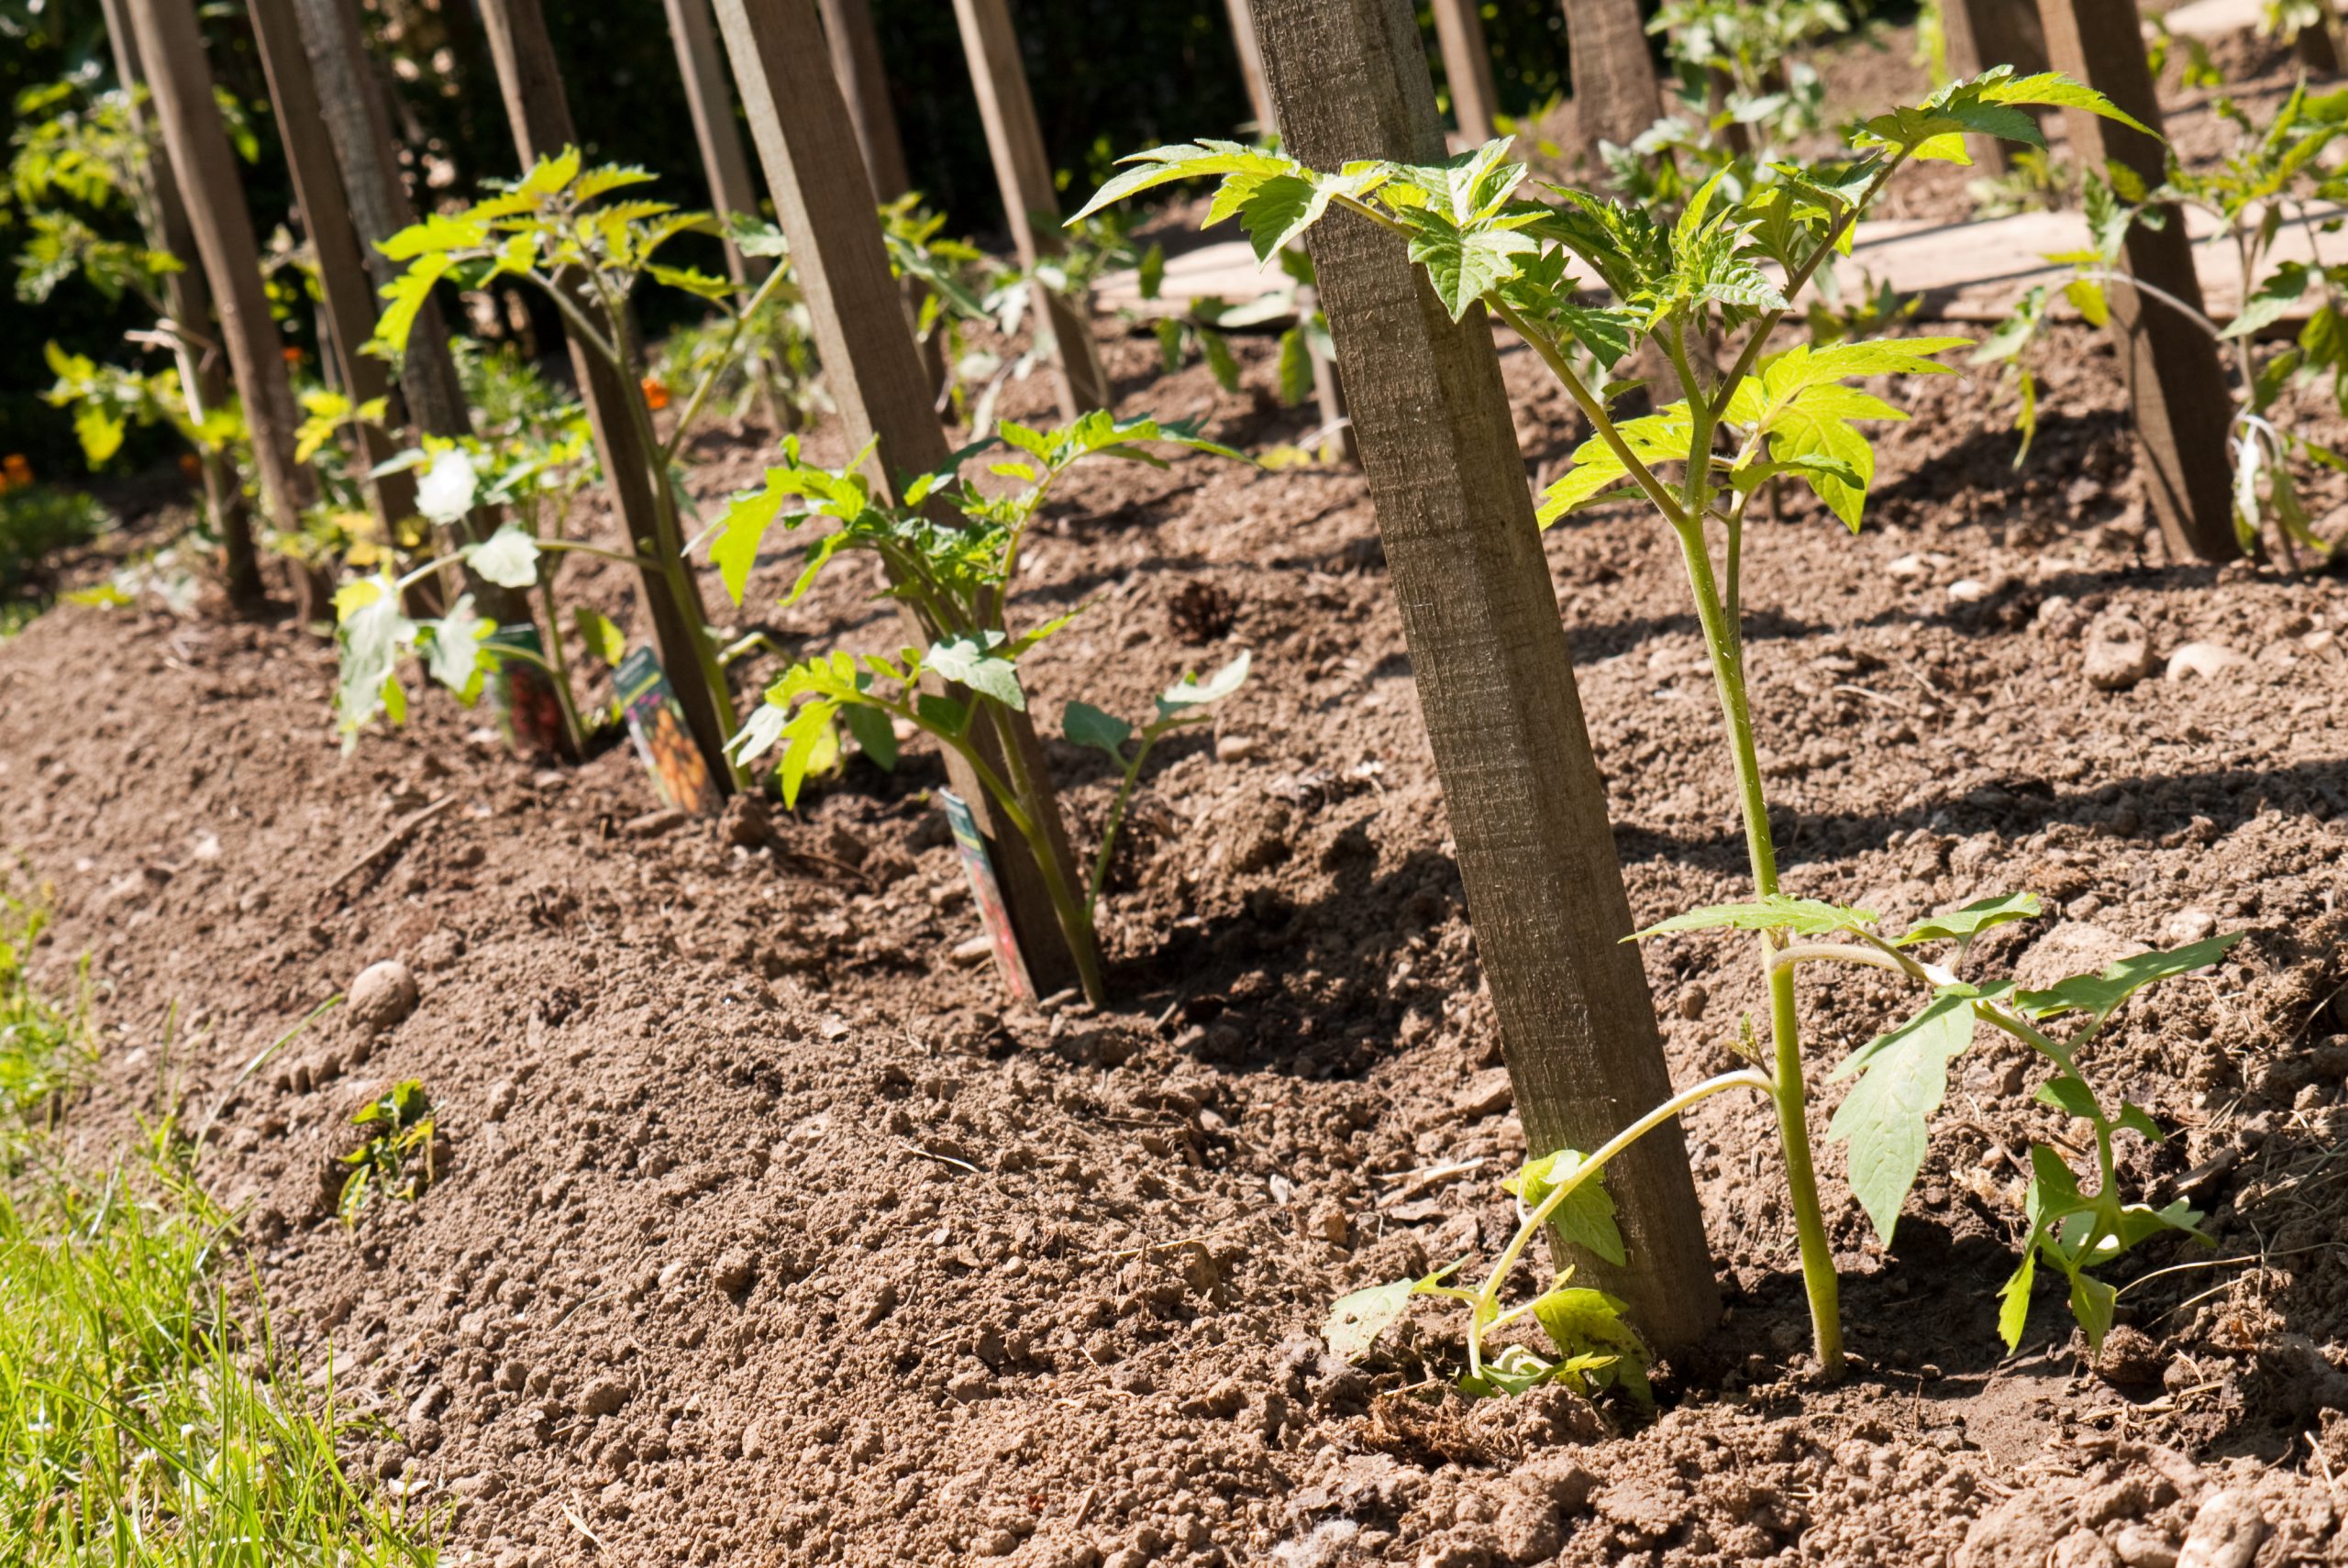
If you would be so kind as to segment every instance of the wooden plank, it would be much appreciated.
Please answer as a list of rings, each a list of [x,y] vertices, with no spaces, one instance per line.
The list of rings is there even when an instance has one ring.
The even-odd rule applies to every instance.
[[[1275,134],[1276,116],[1264,75],[1262,59],[1255,24],[1252,0],[1226,0],[1235,52],[1256,120],[1257,135],[1267,137]]]
[[[1636,948],[1610,824],[1489,326],[1479,306],[1455,326],[1392,234],[1341,215],[1314,228],[1309,244],[1316,260],[1472,918],[1530,1149],[1592,1148],[1671,1093],[1650,997]],[[1320,169],[1378,157],[1426,164],[1443,157],[1443,135],[1410,0],[1257,0],[1268,75],[1290,151]],[[1718,1325],[1718,1297],[1682,1140],[1675,1124],[1636,1143],[1608,1172],[1630,1247],[1627,1267],[1577,1254],[1578,1280],[1621,1295],[1649,1342],[1667,1350],[1692,1344]]]
[[[2175,309],[2124,283],[2110,286],[2110,328],[2127,378],[2149,500],[2174,558],[2222,561],[2241,553],[2232,530],[2228,435],[2232,418],[2232,396],[2214,341],[2198,324]],[[2039,0],[2048,51],[2054,67],[2096,88],[2156,133],[2163,120],[2142,41],[2142,24],[2134,0]],[[2185,226],[2173,207],[2163,226],[2132,225],[2124,246],[2124,271],[2199,312],[2204,302]],[[2076,109],[2064,114],[2074,158],[2091,169],[2119,160],[2153,186],[2165,177],[2165,149],[2157,138]]]
[[[851,449],[878,438],[871,477],[890,494],[900,477],[936,469],[950,453],[887,259],[872,193],[837,81],[824,52],[814,49],[818,25],[814,0],[716,0],[717,15],[737,83],[808,310],[817,349]],[[991,800],[961,757],[947,755],[952,788],[971,806],[1004,889],[1006,904],[1039,992],[1049,994],[1074,983],[1077,972],[1024,839],[1003,825]],[[1020,714],[1009,728],[1038,778],[1050,778],[1031,719]],[[1045,812],[1065,864],[1072,864],[1056,800]],[[900,606],[910,636],[925,635],[906,607]]]
[[[874,192],[881,202],[892,201],[913,188],[897,119],[890,95],[885,64],[868,0],[820,0],[823,25],[835,72]]]
[[[604,476],[636,550],[654,561],[681,560],[682,546],[654,497],[653,453],[638,426],[642,392],[617,370],[575,340],[569,344],[579,389],[601,455]],[[576,135],[538,0],[481,0],[480,8],[518,155],[525,169],[577,143]],[[666,575],[650,564],[639,569],[657,652],[714,779],[729,791],[735,772],[723,748],[735,725],[730,696],[704,631],[706,613],[688,562],[683,593],[673,592]],[[613,322],[615,336],[625,334],[625,323]]]
[[[737,213],[756,219],[758,203],[707,0],[663,0],[714,208],[722,219]],[[729,271],[738,283],[763,278],[770,263],[764,259],[745,258],[729,238],[725,245]]]
[[[330,142],[313,131],[325,118],[291,0],[248,0],[248,9],[274,108],[305,231],[313,248],[327,328],[327,348],[354,404],[387,396],[391,389],[384,362],[357,350],[372,337],[377,313],[374,288],[360,251]],[[415,513],[414,474],[404,470],[363,481],[377,522],[388,540],[395,525]],[[393,456],[395,449],[384,425],[360,422],[361,456],[370,471]]]
[[[953,0],[1011,234],[1023,264],[1032,268],[1038,259],[1060,250],[1058,198],[1006,0]],[[1091,332],[1088,302],[1038,288],[1039,302],[1053,341],[1063,418],[1111,406],[1113,399]]]
[[[164,328],[171,333],[183,397],[195,419],[223,403],[229,391],[225,361],[212,335],[210,293],[177,180],[138,94],[148,79],[138,38],[122,0],[100,0],[118,82],[130,96],[129,123],[149,154],[143,160],[143,200],[140,215],[149,246],[178,259],[181,269],[163,277]],[[224,453],[203,449],[196,454],[207,515],[223,541],[225,586],[232,603],[241,612],[258,608],[265,599],[249,511],[238,477]]]
[[[1469,145],[1480,145],[1494,138],[1498,97],[1493,68],[1477,0],[1431,0],[1453,115],[1461,136]]]
[[[150,100],[202,261],[254,448],[266,504],[278,528],[298,530],[301,510],[316,498],[314,479],[294,458],[299,414],[293,397],[280,336],[268,308],[251,218],[220,116],[192,0],[127,0],[127,15],[149,75]],[[232,593],[259,589],[258,563],[232,558],[229,567]]]
[[[1662,115],[1662,94],[1638,0],[1561,0],[1566,19],[1578,150],[1593,170],[1602,167],[1597,149],[1600,140],[1628,146]]]

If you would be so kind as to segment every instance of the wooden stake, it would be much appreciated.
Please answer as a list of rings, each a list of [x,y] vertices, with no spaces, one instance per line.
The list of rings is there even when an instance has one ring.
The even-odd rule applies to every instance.
[[[636,550],[650,561],[682,560],[683,540],[668,536],[651,487],[667,480],[651,472],[656,458],[637,428],[642,395],[631,381],[638,367],[626,367],[626,377],[574,339],[570,345],[574,371],[613,496]],[[664,571],[649,563],[639,569],[656,649],[698,746],[721,790],[730,792],[735,771],[723,748],[735,725],[731,698],[708,641],[706,613],[688,561],[683,593],[673,592]],[[519,158],[525,170],[578,141],[538,0],[481,0],[480,7]]]
[[[2232,393],[2214,341],[2196,320],[2157,298],[2121,283],[2109,288],[2111,332],[2127,378],[2149,499],[2173,558],[2223,561],[2240,554],[2232,525],[2228,437],[2232,417]],[[2133,0],[2040,0],[2040,11],[2053,67],[2100,91],[2120,108],[2158,132],[2162,120]],[[2163,226],[2132,225],[2125,242],[2124,270],[2200,314],[2204,302],[2182,215],[2172,206]],[[2156,139],[2083,111],[2064,112],[2073,155],[2084,168],[2099,170],[2116,160],[2154,187],[2165,177],[2165,148]]]
[[[314,248],[327,326],[327,348],[351,403],[360,405],[389,393],[390,384],[383,361],[358,351],[372,336],[376,315],[374,288],[361,255],[331,146],[314,132],[325,118],[291,0],[248,0],[249,13],[272,100],[303,223]],[[415,513],[414,474],[402,471],[365,481],[377,523],[388,540],[395,525]],[[383,425],[360,421],[362,458],[371,471],[395,454]]]
[[[371,286],[370,307],[403,269],[378,248],[382,242],[416,221],[415,209],[399,170],[384,94],[370,60],[354,0],[292,0],[316,101]],[[428,298],[419,311],[397,370],[398,416],[420,435],[460,438],[472,434],[471,413],[452,354],[447,321],[436,299]],[[473,597],[478,613],[502,626],[525,627],[536,624],[528,593],[483,579],[468,567],[455,577]],[[542,712],[532,697],[551,674],[511,661],[500,671],[518,712]],[[441,531],[446,546],[485,539],[498,524],[497,509],[483,505],[460,525]],[[548,625],[546,636],[559,636],[561,628]],[[517,729],[516,741],[526,744],[531,737]]]
[[[2044,36],[2032,0],[1944,0],[1941,11],[1944,46],[1949,72],[1958,78],[1973,78],[1992,65],[2009,64],[2021,76],[2049,70]],[[2010,167],[2010,145],[1993,136],[1968,136],[1966,145],[1977,166],[1999,172]]]
[[[1276,116],[1264,75],[1262,60],[1254,18],[1252,0],[1226,0],[1235,49],[1255,116],[1258,136],[1268,137],[1275,133]]]
[[[1498,97],[1494,73],[1477,0],[1433,0],[1433,12],[1454,116],[1463,140],[1479,147],[1494,138]]]
[[[1567,24],[1573,105],[1580,154],[1593,170],[1602,167],[1598,147],[1602,140],[1627,147],[1662,115],[1662,94],[1638,0],[1562,0]]]
[[[893,201],[913,188],[900,130],[891,100],[884,61],[868,0],[821,0],[823,25],[834,68],[874,192],[881,202]]]
[[[716,0],[717,16],[739,92],[810,315],[817,348],[850,449],[879,438],[871,476],[892,494],[903,478],[936,469],[950,455],[887,260],[871,192],[838,84],[816,42],[815,0]],[[970,805],[984,835],[1032,976],[1042,995],[1073,984],[1076,970],[1025,841],[1002,824],[993,802],[960,757],[948,754],[952,786]],[[1023,714],[1012,731],[1038,777],[1049,778],[1032,724]],[[1046,814],[1067,865],[1065,833],[1054,801]],[[920,635],[907,611],[906,630]]]
[[[1396,237],[1357,219],[1333,215],[1309,237],[1330,315],[1470,911],[1530,1150],[1590,1149],[1671,1094],[1638,950],[1620,940],[1633,929],[1613,841],[1490,328],[1480,306],[1455,326]],[[1431,163],[1443,158],[1442,131],[1410,0],[1257,0],[1267,71],[1290,151],[1322,170],[1361,158]],[[1576,1254],[1577,1280],[1623,1296],[1640,1331],[1666,1352],[1695,1342],[1718,1324],[1718,1297],[1683,1142],[1675,1124],[1638,1142],[1607,1173],[1630,1247],[1627,1268]]]
[[[1058,199],[1006,0],[953,0],[1011,232],[1024,266],[1060,251]],[[1087,301],[1069,299],[1038,286],[1036,301],[1055,345],[1062,415],[1067,419],[1112,405],[1111,393],[1091,333]]]
[[[184,401],[197,422],[227,399],[228,383],[219,346],[212,331],[212,308],[201,258],[168,155],[150,127],[138,93],[148,82],[140,44],[122,0],[101,0],[118,82],[129,99],[128,123],[144,148],[141,219],[149,246],[178,259],[182,269],[162,278],[162,301]],[[197,455],[208,516],[224,543],[226,589],[232,604],[241,611],[259,608],[265,597],[240,479],[223,452],[203,448]]]
[[[125,0],[164,143],[205,270],[259,465],[265,501],[277,527],[290,533],[300,527],[300,511],[316,498],[313,479],[294,458],[299,414],[293,397],[280,336],[268,308],[251,218],[220,116],[192,0]],[[229,540],[231,592],[259,591],[258,561],[235,558],[250,541]]]
[[[708,0],[665,0],[670,29],[714,207],[721,220],[737,213],[755,219],[759,215],[756,193],[729,93],[724,61],[714,32]],[[725,246],[730,273],[738,283],[762,279],[769,268],[765,259],[746,259],[729,237]]]

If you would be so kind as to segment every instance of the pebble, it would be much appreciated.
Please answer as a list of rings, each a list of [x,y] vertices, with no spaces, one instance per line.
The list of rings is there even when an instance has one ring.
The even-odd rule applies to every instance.
[[[2268,1523],[2254,1500],[2244,1493],[2231,1488],[2215,1491],[2202,1502],[2176,1558],[2176,1568],[2250,1568],[2268,1530]]]
[[[967,967],[984,963],[993,950],[992,939],[984,933],[966,939],[954,946],[949,953],[949,958],[956,966]]]
[[[2090,635],[2084,655],[2083,672],[2089,684],[2099,690],[2114,690],[2129,689],[2149,676],[2157,666],[2147,631],[2134,619],[2120,615],[2100,621]]]
[[[1952,603],[1964,604],[1977,602],[1990,596],[1992,590],[1988,584],[1978,580],[1966,578],[1958,580],[1949,584],[1945,591]]]
[[[736,1296],[748,1288],[755,1278],[755,1264],[748,1253],[737,1251],[724,1254],[711,1269],[711,1277],[717,1289],[727,1296]]]
[[[2204,940],[2215,933],[2217,923],[2215,917],[2203,910],[2188,909],[2175,912],[2164,924],[2161,934],[2165,943],[2180,945]]]
[[[412,1013],[419,1000],[416,982],[408,966],[397,960],[383,960],[363,969],[349,985],[347,1006],[354,1018],[364,1027],[380,1031],[393,1027]]]
[[[2192,675],[2211,679],[2229,668],[2246,662],[2243,656],[2235,650],[2215,643],[2191,642],[2181,646],[2172,652],[2167,659],[2166,679],[2171,681],[2180,681]]]
[[[1496,1067],[1480,1072],[1454,1096],[1451,1106],[1456,1114],[1471,1120],[1506,1110],[1513,1102],[1512,1084],[1506,1067]]]
[[[2112,1543],[2115,1554],[2125,1568],[2176,1568],[2178,1559],[2177,1547],[2167,1536],[2158,1530],[2141,1524],[2130,1523],[2122,1527],[2113,1537]]]
[[[577,1401],[577,1410],[581,1417],[592,1418],[605,1416],[615,1413],[628,1400],[629,1391],[626,1384],[616,1377],[605,1376],[591,1382],[581,1390]]]
[[[1228,764],[1244,761],[1256,754],[1257,744],[1253,736],[1234,734],[1220,736],[1215,743],[1215,754],[1217,761]]]
[[[687,813],[676,808],[663,808],[641,814],[627,821],[621,830],[630,838],[649,839],[660,836],[681,825],[687,819]]]

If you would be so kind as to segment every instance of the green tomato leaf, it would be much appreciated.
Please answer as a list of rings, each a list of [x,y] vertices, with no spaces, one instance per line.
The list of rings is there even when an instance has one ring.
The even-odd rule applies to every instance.
[[[1627,941],[1642,940],[1657,935],[1695,930],[1727,929],[1752,931],[1781,931],[1799,935],[1822,935],[1863,930],[1873,925],[1877,918],[1873,911],[1777,893],[1751,902],[1710,906],[1676,916],[1634,933]]]
[[[1833,1116],[1828,1140],[1848,1143],[1849,1183],[1884,1244],[1888,1248],[1899,1211],[1926,1153],[1928,1119],[1945,1097],[1948,1064],[1970,1046],[1975,1026],[1974,998],[1967,992],[1938,994],[1916,1017],[1863,1046],[1835,1070],[1834,1077],[1862,1075]]]
[[[884,770],[893,772],[900,754],[892,716],[879,708],[865,704],[847,704],[841,711],[841,719],[865,755]]]
[[[1323,1337],[1331,1353],[1350,1363],[1366,1356],[1379,1337],[1405,1313],[1412,1295],[1435,1293],[1443,1279],[1461,1266],[1457,1262],[1421,1278],[1400,1280],[1354,1292],[1337,1299],[1323,1327]]]
[[[2043,1086],[2033,1098],[2039,1102],[2064,1111],[2067,1114],[2100,1122],[2102,1117],[2101,1109],[2088,1085],[2079,1078],[2066,1074],[2054,1077]]]
[[[1895,945],[1907,946],[1937,940],[1969,942],[1984,931],[2007,923],[2039,917],[2043,911],[2037,894],[2026,891],[1980,900],[1957,909],[1927,918],[1894,939]]]
[[[1538,242],[1520,230],[1488,226],[1461,229],[1442,215],[1427,209],[1411,209],[1406,215],[1414,226],[1409,244],[1409,258],[1425,268],[1429,281],[1454,321],[1461,319],[1471,305],[1514,276],[1519,264],[1512,259],[1538,250]]]
[[[1122,767],[1125,761],[1123,748],[1134,732],[1131,724],[1093,706],[1079,701],[1070,701],[1065,707],[1063,716],[1063,734],[1069,743],[1104,751]]]
[[[473,570],[484,580],[507,589],[523,590],[536,585],[539,553],[535,538],[520,527],[510,524],[499,527],[488,540],[470,550],[470,563]]]
[[[1603,1187],[1602,1173],[1595,1173],[1580,1181],[1550,1215],[1551,1222],[1567,1240],[1619,1266],[1626,1262],[1627,1249],[1615,1217],[1615,1205]],[[1528,1211],[1537,1209],[1555,1189],[1578,1172],[1586,1156],[1567,1148],[1531,1161],[1501,1184],[1504,1189],[1516,1196]]]
[[[1245,683],[1251,667],[1252,651],[1243,650],[1202,684],[1193,675],[1186,674],[1181,680],[1166,689],[1157,700],[1157,715],[1161,723],[1187,715],[1235,694]]]
[[[2101,1345],[2112,1327],[2117,1292],[2115,1287],[2079,1271],[2069,1275],[2071,1309],[2088,1339],[2091,1357],[2099,1354]]]
[[[2073,1012],[2088,1014],[2087,1034],[2097,1031],[2126,999],[2143,987],[2216,964],[2246,933],[2232,933],[2172,950],[2148,952],[2117,961],[2097,976],[2073,976],[2043,989],[2018,991],[2014,999],[2016,1007],[2033,1017],[2043,1018]]]
[[[1602,1291],[1586,1287],[1561,1286],[1545,1293],[1534,1303],[1534,1315],[1554,1344],[1568,1358],[1591,1357],[1582,1370],[1595,1370],[1610,1357],[1611,1376],[1602,1380],[1628,1388],[1644,1404],[1652,1404],[1652,1394],[1645,1372],[1653,1357],[1638,1335],[1623,1318],[1626,1303]]]
[[[1015,711],[1025,711],[1026,699],[1013,662],[991,649],[967,636],[936,643],[924,656],[924,663],[945,679],[965,686]]]
[[[428,674],[469,706],[479,697],[484,669],[483,643],[496,629],[495,624],[479,615],[471,593],[461,595],[441,621],[422,623],[418,630],[426,640],[426,661]]]
[[[574,623],[587,649],[607,665],[616,668],[626,657],[626,646],[625,635],[615,623],[592,607],[581,605],[574,607]]]
[[[2019,1266],[2001,1289],[1999,1330],[2009,1354],[2017,1350],[2025,1329],[2036,1267],[2038,1236],[2034,1230],[2025,1243]]]
[[[418,627],[402,613],[393,581],[382,576],[357,580],[343,585],[335,597],[338,622],[336,634],[339,668],[336,705],[340,729],[348,740],[387,707],[387,692],[398,692],[397,662],[415,644]]]

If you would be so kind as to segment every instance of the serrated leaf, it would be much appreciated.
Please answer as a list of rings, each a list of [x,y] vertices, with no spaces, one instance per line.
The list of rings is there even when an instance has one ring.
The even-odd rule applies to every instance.
[[[1615,1218],[1615,1205],[1604,1189],[1602,1173],[1594,1173],[1581,1180],[1551,1213],[1550,1221],[1565,1239],[1619,1266],[1626,1262],[1626,1246]],[[1501,1185],[1519,1198],[1528,1212],[1539,1208],[1555,1189],[1579,1171],[1586,1155],[1567,1148],[1531,1161]]]
[[[1063,714],[1063,735],[1069,743],[1103,751],[1122,766],[1125,763],[1123,748],[1133,734],[1133,726],[1126,722],[1089,704],[1071,701],[1066,705]]]
[[[1943,993],[1909,1021],[1868,1043],[1836,1069],[1835,1077],[1862,1074],[1829,1125],[1828,1140],[1848,1143],[1849,1184],[1885,1246],[1889,1246],[1900,1208],[1920,1170],[1928,1145],[1927,1120],[1945,1098],[1948,1064],[1970,1046],[1976,1023],[1972,995]]]
[[[2070,1306],[2087,1338],[2091,1357],[2099,1354],[2101,1345],[2111,1329],[2116,1307],[2116,1288],[2080,1271],[2070,1274]]]
[[[1013,662],[971,638],[960,637],[935,643],[923,657],[925,664],[947,679],[967,687],[1015,711],[1025,711],[1025,696]]]
[[[383,297],[390,302],[379,318],[371,340],[364,347],[369,353],[394,359],[404,354],[417,316],[437,281],[448,271],[453,261],[447,254],[437,253],[421,256],[405,271],[381,291]]]
[[[1158,697],[1157,704],[1160,720],[1175,717],[1225,699],[1240,690],[1251,670],[1252,651],[1243,650],[1203,683],[1190,675],[1166,689]]]
[[[2098,975],[2070,977],[2046,988],[2017,992],[2013,1001],[2020,1010],[2038,1019],[2081,1011],[2088,1015],[2087,1032],[2095,1032],[2129,996],[2147,986],[2215,964],[2247,933],[2233,933],[2171,950],[2148,952],[2120,960]]]
[[[626,638],[620,628],[610,619],[592,607],[579,604],[573,611],[574,623],[587,649],[607,665],[616,668],[625,658],[626,651]]]
[[[1424,267],[1430,282],[1454,321],[1459,321],[1469,307],[1516,273],[1515,257],[1537,250],[1537,241],[1515,229],[1483,227],[1462,230],[1438,215],[1427,215],[1413,230],[1409,242],[1410,259]]]
[[[1656,935],[1697,930],[1729,929],[1750,931],[1781,931],[1799,935],[1821,935],[1861,930],[1872,926],[1877,917],[1871,911],[1776,893],[1750,902],[1708,906],[1676,916],[1634,933],[1627,941],[1644,940]]]
[[[430,676],[469,705],[479,696],[483,669],[482,644],[496,630],[495,624],[479,615],[471,593],[461,595],[442,620],[420,624],[419,632],[426,637],[426,664]]]
[[[898,759],[899,748],[891,714],[876,707],[852,703],[842,707],[839,716],[864,754],[885,771],[893,771]]]
[[[1553,1343],[1568,1358],[1612,1358],[1611,1381],[1629,1389],[1644,1404],[1653,1403],[1645,1371],[1652,1354],[1624,1319],[1625,1302],[1602,1291],[1586,1287],[1562,1286],[1545,1293],[1534,1302],[1534,1315]]]
[[[470,564],[473,571],[486,580],[505,588],[522,591],[536,585],[540,553],[535,538],[517,525],[509,524],[500,526],[490,538],[470,551]]]
[[[1379,1337],[1405,1313],[1412,1295],[1434,1292],[1443,1279],[1461,1265],[1456,1263],[1420,1278],[1399,1280],[1353,1292],[1335,1301],[1321,1332],[1331,1354],[1348,1362],[1358,1361],[1368,1353]]]
[[[1909,946],[1926,942],[1943,940],[1971,941],[1985,931],[2006,923],[2040,917],[2043,911],[2037,894],[2025,891],[1979,900],[1954,911],[1947,911],[1922,921],[1893,939],[1895,945]]]

